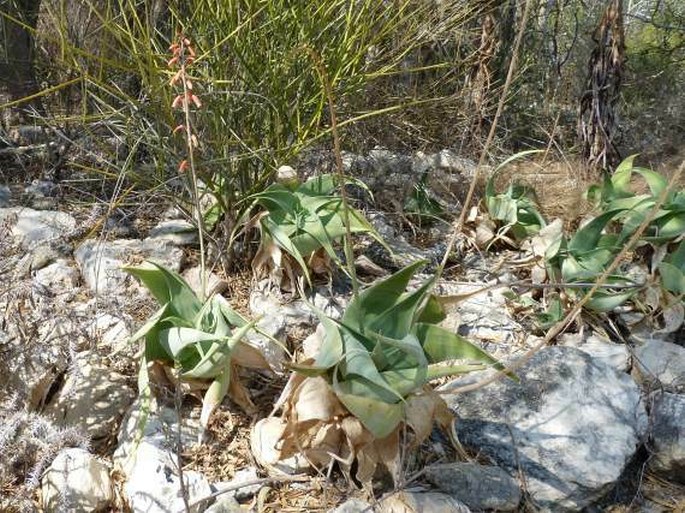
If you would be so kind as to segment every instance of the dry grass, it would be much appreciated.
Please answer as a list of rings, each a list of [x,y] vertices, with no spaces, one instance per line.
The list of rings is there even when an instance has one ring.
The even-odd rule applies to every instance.
[[[534,191],[540,211],[545,218],[550,221],[556,218],[562,218],[566,227],[570,227],[579,219],[589,212],[591,208],[589,204],[584,198],[584,194],[589,186],[598,181],[587,176],[584,171],[581,163],[574,159],[548,160],[538,159],[539,160],[515,161],[501,170],[495,180],[497,190],[502,191],[511,183],[517,183],[528,186]]]

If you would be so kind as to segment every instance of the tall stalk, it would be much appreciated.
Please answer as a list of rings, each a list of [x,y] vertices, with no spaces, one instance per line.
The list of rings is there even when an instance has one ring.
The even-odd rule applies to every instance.
[[[197,174],[194,156],[194,148],[198,146],[197,138],[192,130],[190,107],[191,102],[198,109],[202,107],[202,103],[193,91],[193,84],[187,74],[187,66],[195,60],[195,52],[188,38],[179,32],[177,40],[171,47],[173,56],[169,63],[170,68],[178,64],[179,69],[170,82],[172,86],[180,84],[182,92],[173,101],[172,108],[181,108],[184,116],[184,122],[177,126],[173,133],[184,131],[187,156],[179,165],[179,173],[190,172],[191,188],[190,186],[194,207],[199,241],[201,282],[200,297],[203,302],[206,298],[206,269],[204,241],[204,222],[201,208]]]

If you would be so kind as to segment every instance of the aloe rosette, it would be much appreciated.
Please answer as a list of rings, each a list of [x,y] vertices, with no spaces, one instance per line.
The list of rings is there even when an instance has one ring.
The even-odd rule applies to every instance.
[[[132,342],[143,338],[144,346],[139,387],[142,394],[148,387],[148,365],[155,363],[167,368],[174,368],[181,381],[194,383],[207,390],[204,396],[200,423],[206,427],[212,412],[229,392],[237,403],[249,408],[251,404],[247,392],[237,379],[234,367],[243,366],[268,369],[269,365],[259,351],[244,341],[245,334],[254,327],[254,322],[249,322],[231,308],[226,299],[219,295],[214,295],[203,303],[180,275],[152,262],[145,262],[136,266],[127,266],[124,270],[139,279],[161,306],[153,316],[131,337]]]
[[[426,262],[416,262],[359,293],[350,303],[339,322],[320,314],[323,333],[317,357],[292,365],[293,371],[284,406],[283,448],[282,458],[304,449],[307,457],[323,464],[330,460],[329,453],[337,454],[350,464],[355,458],[359,465],[356,477],[362,481],[369,479],[378,462],[389,466],[398,453],[400,427],[404,424],[410,428],[419,442],[429,435],[435,419],[446,429],[452,417],[445,404],[428,384],[433,379],[492,367],[503,368],[494,358],[464,338],[437,325],[445,317],[439,302],[431,293],[435,278],[427,279],[414,290],[407,291],[410,280]]]

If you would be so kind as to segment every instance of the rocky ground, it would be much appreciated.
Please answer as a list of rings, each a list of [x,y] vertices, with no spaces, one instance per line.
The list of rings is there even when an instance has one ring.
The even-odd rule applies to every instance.
[[[462,446],[456,452],[444,434],[436,432],[417,454],[405,456],[404,485],[395,490],[379,487],[372,496],[350,488],[334,470],[329,477],[310,468],[306,461],[269,459],[269,438],[253,429],[256,421],[269,415],[287,377],[282,365],[287,357],[284,349],[259,336],[251,342],[262,349],[275,372],[244,375],[257,410],[247,413],[225,400],[200,443],[199,400],[161,394],[148,410],[137,397],[137,346],[127,343],[129,336],[156,307],[138,283],[120,270],[121,265],[149,258],[183,274],[190,283],[198,283],[198,269],[192,265],[196,237],[190,225],[170,208],[156,216],[151,229],[138,229],[124,217],[108,216],[103,211],[75,212],[54,197],[58,184],[38,181],[25,187],[0,187],[0,511],[144,511],[148,512],[317,511],[358,512],[600,511],[685,512],[685,348],[676,333],[627,334],[619,341],[589,324],[561,336],[555,345],[541,349],[518,373],[520,381],[504,380],[470,392],[454,393],[455,389],[484,378],[481,372],[443,383],[439,389],[457,417],[453,428]],[[516,282],[526,251],[483,253],[465,250],[438,287],[440,293],[463,296],[443,322],[507,362],[539,343],[529,319],[520,314],[506,284],[478,294],[467,294],[488,285]],[[398,156],[385,152],[346,157],[349,170],[361,173],[376,192],[376,205],[392,206],[412,177],[429,170],[436,196],[452,212],[474,166],[447,151],[432,155]],[[296,354],[302,340],[316,328],[316,317],[307,305],[245,275],[213,277],[225,281],[234,305],[254,317],[261,316],[260,326]],[[359,246],[358,272],[366,281],[420,257],[437,263],[445,247],[446,228],[407,230],[395,208],[368,212],[369,219],[396,252],[391,256],[375,245]],[[309,300],[332,316],[341,314],[350,295],[343,279],[313,291]],[[257,463],[252,450],[262,445]],[[98,228],[91,219],[107,219]]]

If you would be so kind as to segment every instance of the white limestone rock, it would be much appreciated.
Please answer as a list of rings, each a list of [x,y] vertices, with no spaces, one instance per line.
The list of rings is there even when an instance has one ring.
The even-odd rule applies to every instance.
[[[42,502],[45,513],[58,513],[107,511],[114,498],[112,481],[110,477],[110,470],[106,464],[87,451],[79,448],[64,449],[59,453],[43,476],[41,483]]]
[[[541,511],[578,511],[605,495],[617,481],[647,433],[647,416],[639,389],[629,375],[621,372],[575,348],[558,346],[543,348],[517,372],[520,383],[504,378],[474,391],[450,395],[449,391],[462,385],[477,382],[490,375],[490,371],[469,374],[442,387],[443,396],[457,416],[456,431],[463,444],[490,458],[517,480],[521,471],[534,502]]]

